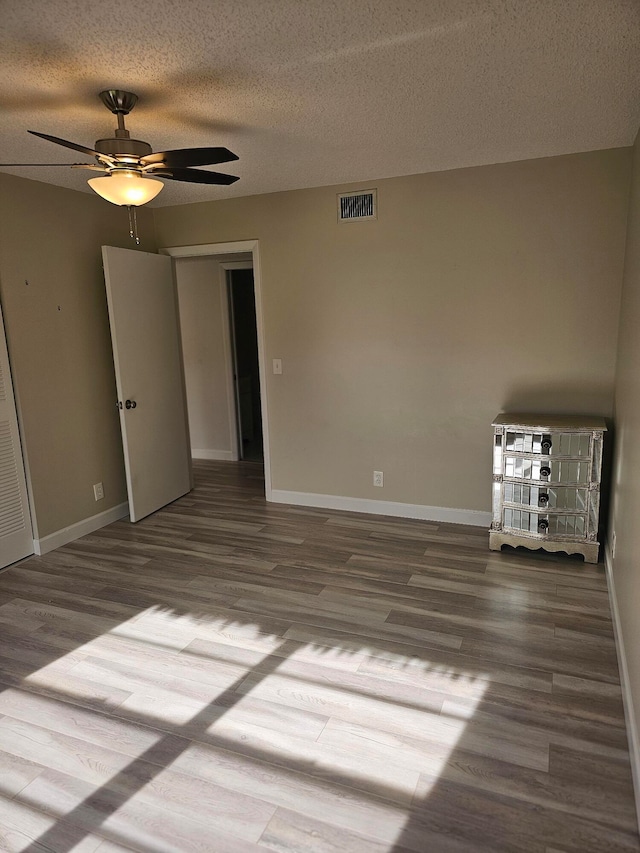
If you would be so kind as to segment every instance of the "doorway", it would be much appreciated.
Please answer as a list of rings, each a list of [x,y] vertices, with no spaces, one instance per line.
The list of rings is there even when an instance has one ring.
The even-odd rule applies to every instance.
[[[228,268],[226,272],[230,326],[230,338],[232,351],[236,429],[238,441],[238,455],[241,460],[264,462],[258,344],[253,268]]]
[[[216,435],[209,444],[205,441],[198,445],[204,452],[193,458],[232,460],[256,458],[253,454],[261,440],[264,471],[265,495],[269,502],[272,498],[268,405],[261,275],[259,245],[257,239],[225,243],[170,247],[160,250],[176,260],[201,258],[216,261],[224,277],[219,299],[223,305],[223,314],[226,320],[220,333],[227,365],[226,372],[227,380],[220,379],[218,402],[213,408],[217,410],[218,421]],[[229,273],[239,271],[248,267],[253,278],[254,315],[253,324],[257,346],[258,380],[251,385],[253,441],[249,441],[245,456],[240,439],[236,413],[236,391],[234,379],[234,362],[232,341],[231,306],[232,302],[229,281]],[[231,441],[228,448],[218,443],[218,438],[224,431],[224,412],[228,412],[228,422]],[[200,390],[209,384],[201,375]],[[259,407],[255,396],[256,391],[259,396]],[[185,336],[183,331],[183,347],[185,343]]]

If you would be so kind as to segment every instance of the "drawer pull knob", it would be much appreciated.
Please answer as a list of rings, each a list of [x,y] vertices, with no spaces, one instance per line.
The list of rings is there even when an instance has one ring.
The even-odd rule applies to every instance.
[[[541,444],[542,452],[547,454],[551,449],[552,445],[552,441],[550,437],[543,437]]]
[[[549,466],[542,466],[540,470],[540,473],[541,477],[549,477],[551,473],[551,470]]]
[[[549,495],[546,493],[541,493],[539,496],[539,504],[543,506],[547,506],[549,501]]]
[[[549,526],[549,522],[545,519],[541,519],[538,523],[538,527],[539,531],[544,532],[546,532]]]

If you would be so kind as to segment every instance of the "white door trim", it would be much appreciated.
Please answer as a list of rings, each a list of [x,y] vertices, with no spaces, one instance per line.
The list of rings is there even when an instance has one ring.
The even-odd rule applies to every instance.
[[[162,254],[167,254],[175,259],[180,258],[234,254],[251,252],[255,295],[258,344],[259,371],[261,390],[261,408],[263,435],[264,474],[265,480],[265,496],[268,501],[272,500],[270,449],[268,407],[268,398],[266,362],[266,351],[259,245],[258,239],[232,242],[182,246],[165,247],[159,250]]]

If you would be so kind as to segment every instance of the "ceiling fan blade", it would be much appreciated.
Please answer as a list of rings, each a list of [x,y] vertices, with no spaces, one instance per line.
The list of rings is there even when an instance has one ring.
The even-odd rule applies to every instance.
[[[97,171],[105,173],[108,171],[108,167],[103,165],[93,164],[79,164],[70,164],[72,168],[84,169]]]
[[[239,177],[211,171],[207,171],[187,168],[172,168],[163,170],[160,176],[179,181],[207,184],[225,185],[229,185],[239,180]]]
[[[29,130],[28,132],[33,135],[63,146],[83,153],[89,156],[102,158],[110,161],[114,159],[108,155],[101,154],[93,149],[53,136]]]
[[[83,166],[86,164],[66,163],[0,163],[0,167],[54,167],[58,166],[71,167],[78,167]]]
[[[161,164],[170,168],[211,165],[227,162],[239,159],[236,155],[224,147],[203,147],[199,148],[191,148],[152,153],[141,158],[142,166]]]

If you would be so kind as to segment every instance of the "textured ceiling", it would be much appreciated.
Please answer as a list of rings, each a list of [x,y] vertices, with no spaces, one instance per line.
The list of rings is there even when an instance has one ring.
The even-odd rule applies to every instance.
[[[187,0],[108,0],[2,0],[0,20],[0,162],[66,163],[82,160],[82,156],[26,134],[28,128],[92,146],[96,139],[113,135],[115,120],[96,97],[102,88],[134,90],[141,99],[127,121],[132,137],[149,141],[155,150],[223,144],[239,155],[240,161],[217,169],[238,174],[242,180],[227,188],[168,182],[154,206],[347,182],[630,145],[640,125],[640,2],[636,0]],[[59,167],[5,171],[86,191],[87,172]]]

